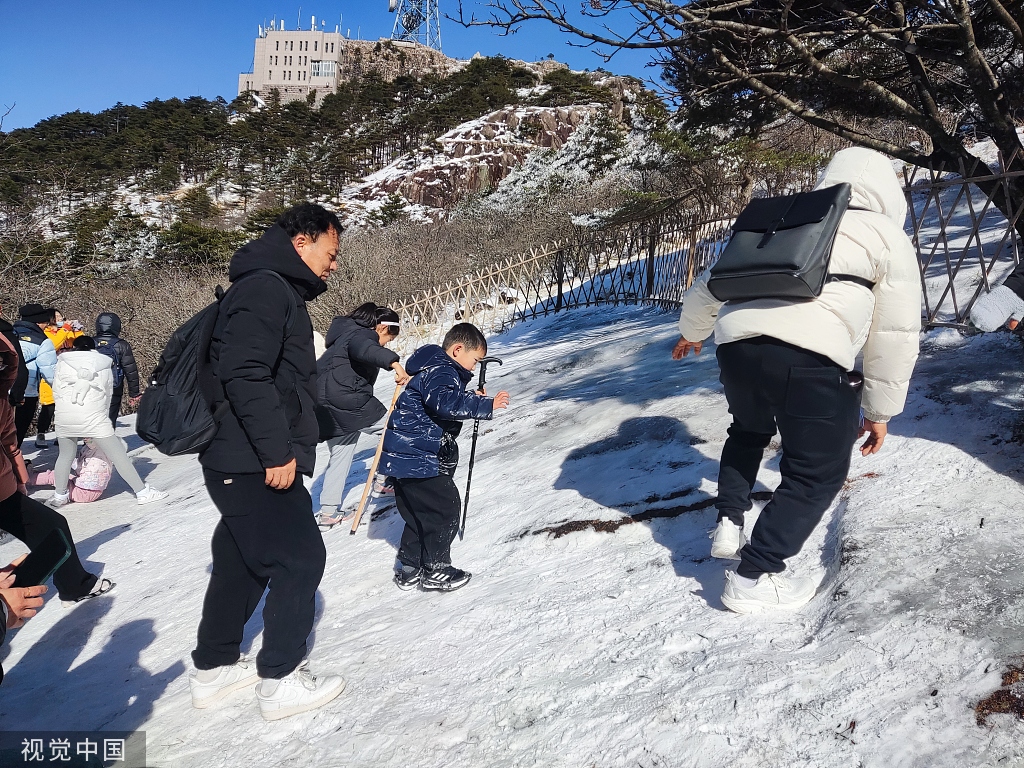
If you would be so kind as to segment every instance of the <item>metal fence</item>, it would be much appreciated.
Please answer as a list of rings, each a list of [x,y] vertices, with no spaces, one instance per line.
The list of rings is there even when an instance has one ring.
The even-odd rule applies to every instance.
[[[439,343],[448,327],[457,322],[471,322],[489,334],[503,330],[518,322],[576,307],[637,303],[676,309],[689,285],[713,262],[729,238],[732,217],[702,221],[677,210],[669,210],[650,217],[590,232],[570,242],[555,243],[508,259],[460,280],[422,293],[397,308],[403,327],[401,346],[410,350],[424,343]],[[905,189],[909,205],[909,232],[918,254],[924,295],[923,314],[926,327],[966,327],[971,308],[980,294],[999,282],[1021,259],[1021,244],[1015,228],[1024,211],[1023,200],[1005,215],[997,205],[1000,195],[1010,200],[1010,181],[1024,175],[1019,164],[999,158],[995,172],[981,158],[976,163],[930,169],[906,168]]]
[[[928,327],[948,326],[966,327],[971,307],[981,294],[1000,282],[1019,263],[1021,256],[1020,238],[1015,229],[1024,210],[1024,199],[1012,204],[1011,183],[1024,175],[1019,158],[1015,155],[1007,160],[1000,155],[994,158],[980,158],[971,163],[960,162],[931,169],[912,167],[905,169],[905,190],[908,198],[910,234],[918,254],[924,292],[924,320]],[[986,160],[994,162],[994,171]]]
[[[409,350],[426,343],[439,343],[451,324],[470,321],[486,333],[499,332],[521,321],[573,308],[609,304],[643,303],[669,308],[680,306],[683,294],[701,272],[714,261],[730,234],[731,218],[702,222],[676,211],[669,211],[652,217],[588,233],[573,241],[556,243],[510,258],[458,281],[426,291],[396,308],[402,322],[401,346]]]

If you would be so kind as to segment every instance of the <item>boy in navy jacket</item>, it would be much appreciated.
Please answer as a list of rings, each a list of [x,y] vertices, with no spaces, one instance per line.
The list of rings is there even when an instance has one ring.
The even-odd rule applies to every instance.
[[[464,391],[478,362],[487,354],[486,338],[474,325],[462,323],[453,327],[445,336],[442,347],[427,345],[417,350],[407,361],[406,370],[412,378],[398,400],[387,425],[379,471],[394,478],[396,504],[405,524],[396,566],[395,583],[400,589],[409,590],[418,584],[424,590],[450,591],[465,585],[472,575],[451,565],[450,546],[456,535],[460,519],[461,501],[453,476],[458,460],[457,439],[464,419],[492,419],[493,410],[506,408],[510,399],[507,392],[500,392],[493,398]]]

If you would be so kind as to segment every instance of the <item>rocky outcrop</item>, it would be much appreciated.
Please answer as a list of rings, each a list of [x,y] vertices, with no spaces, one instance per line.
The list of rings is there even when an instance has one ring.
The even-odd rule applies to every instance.
[[[558,150],[589,114],[609,109],[605,104],[562,107],[508,107],[459,126],[436,140],[437,147],[427,148],[402,158],[369,177],[347,195],[352,200],[371,201],[384,199],[393,194],[399,194],[409,202],[433,208],[445,209],[470,194],[486,191],[497,184],[531,152],[539,148]]]

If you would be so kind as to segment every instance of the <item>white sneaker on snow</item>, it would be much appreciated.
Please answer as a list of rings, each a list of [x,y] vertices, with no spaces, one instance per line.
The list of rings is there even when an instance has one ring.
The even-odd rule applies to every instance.
[[[70,495],[68,491],[63,494],[55,493],[45,502],[45,505],[55,510],[59,509],[70,503]]]
[[[234,692],[250,686],[254,687],[259,680],[255,662],[243,656],[234,664],[222,666],[211,670],[193,670],[188,678],[193,708],[204,709]]]
[[[766,573],[761,575],[753,586],[742,586],[734,571],[726,571],[726,583],[721,600],[728,609],[741,614],[759,613],[765,610],[795,610],[806,604],[813,598],[817,586],[814,580],[806,577],[797,577],[774,573]]]
[[[154,488],[146,484],[142,490],[136,494],[137,502],[140,505],[158,501],[167,497],[168,493],[164,491]]]
[[[737,560],[741,559],[740,551],[747,541],[742,529],[734,524],[730,519],[723,518],[711,534],[712,539],[711,556],[715,558]]]
[[[345,682],[341,676],[331,675],[320,677],[312,674],[309,669],[308,662],[304,662],[290,674],[280,679],[263,679],[256,691],[261,713],[265,720],[276,720],[312,710],[327,704],[341,694],[345,687]]]

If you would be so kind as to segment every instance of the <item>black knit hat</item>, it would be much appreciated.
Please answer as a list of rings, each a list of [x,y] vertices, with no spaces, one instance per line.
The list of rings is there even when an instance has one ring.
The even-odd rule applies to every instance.
[[[19,310],[20,319],[35,323],[43,323],[48,322],[53,318],[55,311],[53,308],[49,308],[37,303],[32,303],[21,306]]]

